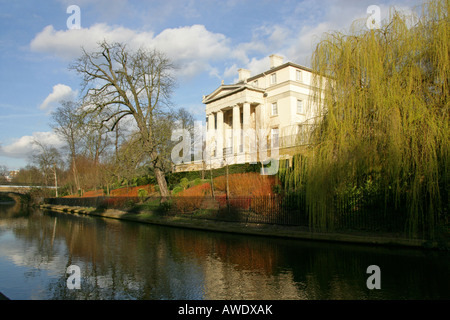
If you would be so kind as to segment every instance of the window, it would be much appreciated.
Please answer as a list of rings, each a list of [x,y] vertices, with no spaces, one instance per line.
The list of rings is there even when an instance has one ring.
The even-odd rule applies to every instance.
[[[277,82],[276,73],[274,73],[270,75],[270,80],[271,84],[276,84]]]
[[[274,116],[278,115],[278,111],[277,102],[273,102],[275,103],[272,103],[272,116]]]
[[[297,100],[297,113],[301,114],[304,113],[303,104],[303,100]]]
[[[296,70],[296,80],[298,81],[302,81],[302,72],[300,70]]]
[[[272,148],[278,148],[279,146],[279,129],[277,128],[272,128],[271,131],[271,142]]]

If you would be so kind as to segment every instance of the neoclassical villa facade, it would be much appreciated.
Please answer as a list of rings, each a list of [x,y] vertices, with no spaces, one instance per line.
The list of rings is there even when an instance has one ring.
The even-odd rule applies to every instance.
[[[312,90],[312,70],[303,66],[291,62],[283,63],[283,57],[271,54],[269,70],[253,76],[248,69],[238,69],[239,78],[237,83],[227,85],[223,83],[213,92],[208,95],[203,96],[203,102],[206,106],[206,134],[202,159],[175,166],[177,171],[198,170],[207,167],[219,168],[226,164],[266,162],[272,159],[290,159],[296,148],[307,143],[308,132],[316,116],[315,108],[311,108]]]

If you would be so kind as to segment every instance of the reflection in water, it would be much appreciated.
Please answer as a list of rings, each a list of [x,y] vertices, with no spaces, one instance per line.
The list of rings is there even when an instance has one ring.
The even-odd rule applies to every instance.
[[[448,253],[416,250],[405,250],[308,242],[187,230],[83,216],[37,211],[22,211],[15,207],[0,206],[0,291],[13,299],[367,299],[448,299],[450,283]],[[69,290],[66,284],[66,268],[71,265],[78,265],[81,269],[81,290]],[[370,290],[366,288],[367,267],[374,264],[381,268],[381,290]],[[5,276],[5,271],[12,276]]]

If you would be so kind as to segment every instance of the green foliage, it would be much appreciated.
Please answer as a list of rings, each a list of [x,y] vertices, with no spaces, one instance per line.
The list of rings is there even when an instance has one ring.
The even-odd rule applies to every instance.
[[[158,207],[154,210],[156,214],[162,215],[166,215],[170,213],[171,210],[173,205],[172,201],[168,200],[170,201],[161,202]]]
[[[272,190],[274,194],[280,194],[282,193],[282,189],[281,185],[277,184],[275,184],[274,186],[273,184]]]
[[[67,196],[71,194],[70,189],[71,191],[70,185],[65,185],[61,187],[58,187],[58,193],[59,197],[62,197]],[[106,195],[106,192],[105,193]]]
[[[153,185],[157,184],[156,180],[157,179],[152,176],[148,175],[143,176],[137,177],[133,179],[133,185],[137,186],[141,186],[150,184]]]
[[[148,197],[148,193],[147,190],[143,189],[139,189],[138,192],[138,196],[141,200],[142,201],[146,200],[144,199]]]
[[[188,179],[184,177],[184,178],[181,179],[179,185],[180,186],[184,189],[186,189],[189,185],[189,181]]]
[[[180,186],[175,186],[177,187],[173,188],[172,193],[174,195],[178,194],[178,193],[183,191],[184,189],[184,188]]]
[[[169,173],[166,175],[169,187],[173,189],[175,186],[179,184],[182,178],[186,178],[189,181],[199,178],[201,178],[201,171],[191,171],[187,172],[175,172]]]
[[[189,182],[189,187],[193,187],[201,184],[205,182],[206,181],[199,178],[198,178],[194,180]]]
[[[414,25],[408,25],[409,18],[396,12],[380,29],[368,30],[365,26],[365,19],[361,26],[355,23],[348,35],[339,32],[327,33],[317,46],[312,59],[315,72],[313,87],[317,88],[313,102],[321,108],[320,120],[313,131],[311,148],[296,160],[293,169],[282,167],[279,174],[285,188],[289,190],[304,190],[311,226],[322,229],[332,228],[335,217],[334,200],[338,197],[351,196],[368,198],[380,193],[384,198],[384,202],[393,207],[405,207],[408,213],[408,229],[412,237],[425,230],[432,236],[437,223],[448,218],[449,176],[448,170],[449,150],[450,63],[449,0],[436,0],[425,3],[422,7],[422,14]]]

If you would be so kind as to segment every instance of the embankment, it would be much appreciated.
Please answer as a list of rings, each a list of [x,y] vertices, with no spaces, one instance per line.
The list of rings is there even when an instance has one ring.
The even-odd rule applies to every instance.
[[[40,206],[41,209],[71,214],[79,214],[130,221],[166,226],[187,228],[208,231],[222,232],[251,235],[275,237],[302,240],[325,241],[370,245],[395,246],[418,248],[436,248],[437,244],[425,240],[401,238],[391,235],[378,235],[362,233],[356,234],[330,233],[311,232],[308,228],[304,227],[286,226],[262,224],[227,222],[214,220],[200,219],[178,216],[162,216],[146,211],[135,213],[131,213],[118,210],[100,210],[92,208],[74,207],[44,204]]]

